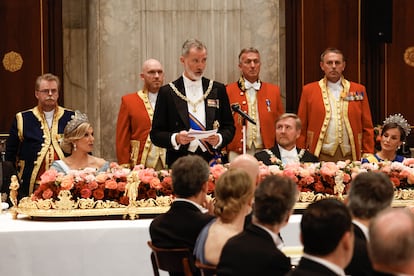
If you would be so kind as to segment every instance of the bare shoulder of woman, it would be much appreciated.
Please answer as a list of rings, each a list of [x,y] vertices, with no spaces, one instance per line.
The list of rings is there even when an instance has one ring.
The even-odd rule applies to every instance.
[[[100,167],[106,163],[107,161],[101,158],[97,157],[94,156],[94,160],[93,162],[98,166],[96,167]]]

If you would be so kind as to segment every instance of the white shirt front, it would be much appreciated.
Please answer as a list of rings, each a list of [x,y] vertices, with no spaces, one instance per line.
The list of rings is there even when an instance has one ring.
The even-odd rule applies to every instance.
[[[193,115],[205,128],[206,125],[205,104],[203,97],[203,93],[204,95],[201,78],[199,80],[193,81],[189,79],[183,74],[184,85],[186,93],[186,97],[188,98],[189,102],[187,102],[188,109],[189,113]],[[188,150],[192,152],[196,151],[199,146],[203,151],[207,150],[203,144],[197,139],[190,142]],[[190,102],[197,103],[196,105],[190,104]],[[199,100],[203,99],[202,101]]]
[[[186,91],[186,96],[190,102],[195,103],[199,101],[194,108],[193,104],[187,103],[188,107],[188,111],[195,117],[197,118],[200,123],[204,126],[206,125],[205,112],[205,106],[204,99],[201,101],[199,100],[203,98],[204,91],[203,90],[202,83],[201,79],[194,81],[193,81],[189,79],[183,75],[185,91]]]
[[[49,128],[53,127],[52,126],[53,118],[54,114],[54,110],[50,111],[44,111],[45,118],[47,122]]]
[[[283,148],[279,145],[278,146],[282,162],[284,165],[288,164],[292,164],[300,162],[298,156],[297,150],[295,146],[291,151],[290,149],[290,151]]]
[[[158,92],[154,93],[148,91],[148,98],[150,102],[152,109],[155,110],[156,100],[157,100]]]
[[[343,88],[342,86],[341,79],[335,83],[328,81],[327,84],[328,87],[330,92],[332,93],[336,100],[338,100],[341,92]]]

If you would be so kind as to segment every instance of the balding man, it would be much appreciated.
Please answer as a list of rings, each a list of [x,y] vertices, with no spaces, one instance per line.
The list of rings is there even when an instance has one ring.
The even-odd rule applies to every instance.
[[[242,169],[248,173],[253,182],[253,183],[258,184],[259,176],[259,163],[256,158],[249,154],[238,155],[231,163],[230,161],[230,168],[238,168]]]
[[[414,275],[414,214],[407,209],[390,208],[377,215],[371,222],[369,228],[369,238],[368,249],[374,269],[386,273],[391,273],[388,275]]]
[[[144,83],[143,89],[133,93],[125,95],[122,98],[118,117],[116,135],[116,150],[118,163],[126,167],[133,168],[136,164],[141,164],[149,168],[155,168],[157,171],[166,167],[165,159],[166,155],[166,150],[153,145],[149,134],[151,129],[153,116],[158,92],[163,83],[164,75],[163,67],[159,61],[155,59],[148,59],[143,64],[140,76]]]

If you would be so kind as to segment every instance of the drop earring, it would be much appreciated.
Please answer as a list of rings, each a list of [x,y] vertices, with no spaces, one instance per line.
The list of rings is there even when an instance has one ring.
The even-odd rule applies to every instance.
[[[73,150],[76,151],[77,149],[77,148],[76,144],[73,144]]]

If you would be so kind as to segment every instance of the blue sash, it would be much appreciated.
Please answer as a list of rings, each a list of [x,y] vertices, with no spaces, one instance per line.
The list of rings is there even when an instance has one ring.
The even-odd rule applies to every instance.
[[[213,157],[212,160],[209,161],[209,164],[211,167],[217,164],[221,163],[221,158],[222,158],[221,154],[218,150],[214,149],[212,151],[209,145],[204,141],[200,140],[200,141],[206,148],[209,153],[214,156]],[[191,129],[205,131],[206,129],[202,123],[193,115],[189,112],[189,119]]]
[[[190,113],[189,112],[189,116],[190,126],[191,128],[197,130],[204,131],[206,130],[204,126],[202,124],[195,116]]]

